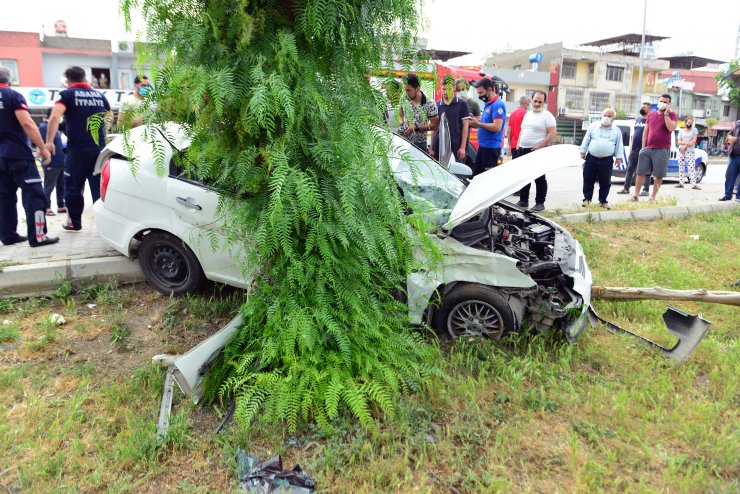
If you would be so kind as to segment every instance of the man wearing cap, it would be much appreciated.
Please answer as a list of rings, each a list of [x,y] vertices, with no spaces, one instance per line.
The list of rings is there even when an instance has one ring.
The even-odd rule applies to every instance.
[[[479,147],[473,172],[474,177],[488,169],[500,165],[501,149],[503,142],[503,134],[506,121],[506,108],[504,103],[496,92],[493,82],[487,77],[475,84],[479,99],[485,103],[480,119],[472,116],[469,127],[478,129],[478,139]]]
[[[442,96],[436,103],[440,118],[444,114],[447,120],[451,145],[451,150],[456,160],[460,162],[465,162],[469,128],[469,108],[467,102],[455,94],[455,81],[452,76],[446,75],[443,79],[442,92]],[[433,149],[433,155],[439,160],[439,130],[436,130],[432,141]]]
[[[46,200],[32,151],[28,141],[29,138],[37,148],[39,155],[45,163],[50,163],[50,154],[46,147],[37,127],[30,116],[24,96],[10,88],[10,70],[0,64],[0,241],[5,245],[10,245],[28,240],[30,247],[37,247],[56,243],[60,239],[46,235],[46,222],[45,218]],[[21,189],[23,206],[26,214],[27,236],[17,234],[17,188]]]
[[[54,140],[61,117],[65,116],[67,136],[68,138],[64,168],[65,180],[65,202],[68,214],[67,221],[62,227],[68,231],[78,231],[82,229],[81,218],[84,207],[84,189],[86,180],[90,186],[93,203],[100,197],[100,175],[93,175],[97,157],[105,145],[106,128],[112,117],[110,106],[104,95],[87,84],[85,72],[81,67],[74,66],[64,71],[70,87],[60,93],[60,98],[55,105],[48,123],[46,139],[46,145],[52,154],[63,151],[55,149]]]

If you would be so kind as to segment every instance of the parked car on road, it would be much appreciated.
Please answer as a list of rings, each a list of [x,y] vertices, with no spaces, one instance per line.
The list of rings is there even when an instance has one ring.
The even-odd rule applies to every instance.
[[[541,330],[555,328],[574,340],[585,328],[591,296],[592,279],[581,245],[558,224],[507,202],[503,199],[539,176],[565,166],[582,166],[577,146],[568,145],[551,146],[478,175],[466,186],[461,180],[400,137],[378,130],[392,142],[391,166],[405,203],[413,210],[422,211],[438,229],[429,235],[442,254],[442,263],[435,269],[410,273],[406,281],[410,323],[419,324],[427,322],[451,336],[474,335],[499,338],[505,333],[533,325]],[[218,193],[188,176],[173,158],[190,144],[184,133],[174,126],[167,130],[168,138],[155,132],[158,147],[165,150],[166,174],[157,173],[152,142],[144,138],[143,126],[132,130],[128,141],[133,144],[133,156],[127,156],[122,135],[108,144],[99,157],[97,169],[101,174],[101,198],[94,206],[96,226],[103,239],[125,256],[138,257],[147,281],[162,293],[181,294],[195,290],[206,278],[244,288],[251,280],[241,272],[235,247],[228,244],[217,213]],[[130,171],[132,157],[137,161],[136,175]]]
[[[623,178],[625,177],[630,149],[634,132],[634,120],[615,120],[612,125],[618,125],[622,133],[624,148],[624,156],[621,165],[615,165],[612,171],[612,176]],[[671,144],[668,172],[666,178],[673,179],[678,179],[678,133],[680,129],[678,127],[673,133]],[[708,154],[703,150],[696,147],[695,152],[696,178],[697,183],[700,183],[706,173],[706,168],[708,161]]]

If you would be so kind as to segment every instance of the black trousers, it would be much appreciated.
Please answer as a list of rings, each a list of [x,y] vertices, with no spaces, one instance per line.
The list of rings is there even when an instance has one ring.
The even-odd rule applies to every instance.
[[[614,158],[611,156],[600,158],[587,153],[583,169],[583,192],[584,200],[591,201],[593,196],[595,182],[599,181],[599,202],[603,204],[608,202],[607,198],[611,187],[611,173],[614,162]]]
[[[628,190],[632,187],[632,182],[636,176],[636,172],[638,161],[639,154],[639,150],[632,149],[630,153],[628,160],[628,165],[626,171],[624,186],[624,190]],[[645,180],[643,187],[643,190],[647,193],[649,190],[650,180]],[[635,191],[636,195],[639,191]]]
[[[44,190],[47,201],[47,208],[51,209],[51,195],[53,190],[56,189],[56,198],[57,208],[62,208],[65,206],[64,197],[65,192],[64,183],[64,167],[45,167],[43,168],[44,172]]]
[[[473,171],[473,177],[484,172],[489,168],[493,168],[501,164],[500,155],[501,157],[501,148],[489,148],[479,147],[476,157],[475,164]]]
[[[535,179],[536,192],[535,199],[536,203],[544,204],[548,190],[548,186],[546,176],[543,175]],[[531,183],[524,186],[519,192],[520,201],[528,202],[530,194]],[[532,152],[533,148],[517,148],[517,158],[523,156]]]
[[[100,175],[93,175],[95,164],[101,149],[95,148],[72,149],[67,148],[64,167],[65,181],[65,202],[72,225],[77,228],[81,227],[81,218],[84,207],[84,194],[85,181],[89,184],[93,203],[100,198]]]
[[[34,159],[20,159],[0,158],[0,241],[4,244],[12,244],[18,240],[17,227],[18,222],[17,207],[17,190],[21,188],[21,195],[26,217],[28,242],[32,245],[37,242],[37,236],[42,239],[46,230],[45,216],[46,202],[39,174]]]

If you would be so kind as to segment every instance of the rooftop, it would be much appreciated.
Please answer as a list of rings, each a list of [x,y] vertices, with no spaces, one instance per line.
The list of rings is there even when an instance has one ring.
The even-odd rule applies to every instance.
[[[685,69],[691,69],[704,67],[710,64],[721,64],[726,62],[692,55],[678,55],[680,56],[662,57],[661,58],[670,62],[670,68]]]

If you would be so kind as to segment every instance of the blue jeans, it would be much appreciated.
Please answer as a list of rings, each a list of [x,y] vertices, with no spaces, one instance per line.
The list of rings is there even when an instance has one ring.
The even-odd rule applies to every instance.
[[[17,227],[18,223],[17,206],[17,190],[21,188],[22,200],[26,217],[28,242],[33,245],[36,243],[36,211],[45,214],[46,206],[46,199],[34,159],[18,159],[0,158],[0,240],[4,244],[11,244],[18,241]],[[43,231],[46,232],[45,219],[43,225]]]
[[[735,156],[730,156],[725,177],[725,190],[724,197],[732,199],[734,185],[740,173],[740,154]],[[736,194],[736,199],[740,197],[740,188]]]
[[[101,149],[95,147],[75,149],[67,148],[64,167],[65,183],[65,204],[73,227],[81,228],[81,216],[84,209],[84,189],[86,180],[90,186],[93,203],[100,198],[100,175],[93,175],[95,164]]]

